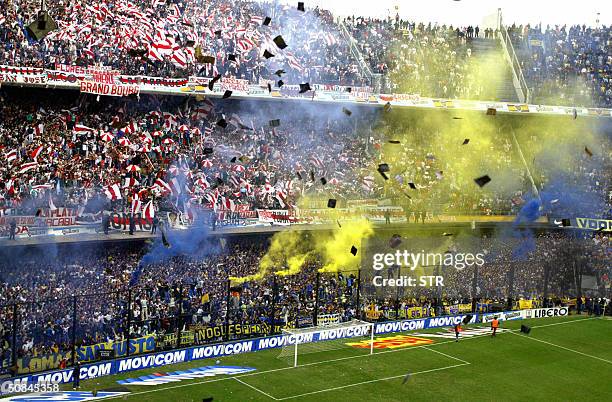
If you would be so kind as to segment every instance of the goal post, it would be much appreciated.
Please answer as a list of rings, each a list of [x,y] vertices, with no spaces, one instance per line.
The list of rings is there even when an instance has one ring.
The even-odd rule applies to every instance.
[[[351,321],[338,324],[319,327],[313,327],[294,329],[284,329],[282,334],[288,337],[278,357],[284,359],[294,367],[298,367],[298,360],[300,355],[319,353],[348,348],[345,343],[348,341],[361,340],[360,345],[360,349],[365,349],[366,342],[369,355],[374,353],[374,332],[375,325],[366,321],[356,320]]]

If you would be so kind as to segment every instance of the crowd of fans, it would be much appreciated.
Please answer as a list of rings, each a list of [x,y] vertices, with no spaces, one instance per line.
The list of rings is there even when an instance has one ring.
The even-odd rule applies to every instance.
[[[531,300],[576,298],[575,275],[591,275],[596,277],[596,288],[584,290],[582,295],[588,298],[605,296],[610,290],[609,237],[600,235],[595,239],[578,240],[559,233],[544,232],[531,239],[511,237],[506,240],[486,235],[477,239],[456,238],[449,247],[449,253],[455,248],[484,247],[485,266],[475,274],[473,266],[459,271],[451,267],[441,268],[440,274],[445,277],[445,288],[419,289],[418,294],[405,288],[390,296],[377,297],[367,282],[367,275],[363,275],[358,309],[357,302],[357,281],[360,276],[354,267],[338,273],[317,274],[319,264],[316,259],[307,262],[300,273],[290,276],[271,277],[258,281],[239,283],[227,280],[233,277],[242,277],[255,273],[266,250],[266,239],[262,237],[251,239],[230,239],[197,255],[180,255],[157,261],[143,262],[149,246],[79,247],[79,251],[69,246],[56,250],[50,248],[19,258],[4,258],[0,286],[0,326],[3,330],[1,355],[4,362],[12,355],[13,303],[17,303],[17,357],[31,357],[71,350],[72,326],[75,321],[78,345],[88,345],[149,335],[160,336],[188,330],[194,325],[214,327],[229,324],[274,324],[281,327],[311,325],[317,308],[319,314],[338,314],[342,321],[361,316],[374,307],[387,318],[406,317],[403,313],[408,307],[423,307],[430,315],[443,313],[444,307],[476,299],[490,306],[506,306],[507,298]],[[429,243],[429,238],[410,239],[411,244]],[[398,273],[389,271],[389,278]],[[222,339],[219,335],[209,341]]]
[[[416,94],[433,97],[479,99],[492,99],[496,95],[486,83],[488,73],[473,54],[472,40],[495,40],[498,31],[471,26],[463,27],[417,23],[396,18],[377,19],[365,17],[350,17],[343,20],[336,19],[330,12],[317,8],[300,11],[293,7],[270,2],[248,2],[232,3],[225,0],[177,2],[167,7],[165,2],[103,2],[95,6],[50,1],[47,5],[49,13],[57,22],[59,28],[38,42],[23,29],[36,18],[37,4],[16,0],[2,0],[2,8],[8,11],[0,23],[0,64],[54,68],[57,64],[87,66],[106,65],[125,74],[172,77],[227,75],[257,83],[267,80],[279,80],[273,73],[280,69],[286,70],[285,83],[311,82],[361,86],[378,85],[383,92]],[[608,53],[612,32],[609,27],[563,26],[550,27],[508,26],[534,102],[609,107],[612,103],[612,87],[610,80],[612,57]],[[280,34],[289,47],[278,47],[272,40]],[[359,65],[358,58],[364,58],[369,70]],[[203,56],[213,56],[215,64],[204,61]],[[370,73],[381,74],[380,82]],[[265,49],[275,57],[264,57]]]
[[[146,2],[142,1],[104,1],[92,7],[75,3],[67,6],[61,1],[47,1],[47,10],[60,27],[38,42],[23,29],[36,18],[36,5],[24,1],[12,0],[0,3],[8,12],[0,26],[0,39],[4,46],[0,54],[0,64],[54,68],[56,64],[86,66],[99,65],[108,66],[124,74],[169,77],[206,76],[210,77],[220,74],[248,80],[255,84],[262,79],[275,79],[273,72],[284,68],[289,74],[283,78],[288,83],[308,82],[359,85],[364,82],[331,14],[318,8],[301,11],[274,2],[230,2],[225,0],[177,2],[167,6],[165,1]],[[272,39],[281,34],[288,47],[278,46]],[[203,56],[213,56],[214,63],[204,60]],[[265,49],[275,57],[264,57]]]
[[[477,75],[479,68],[472,55],[472,47],[471,42],[474,38],[474,28],[468,27],[462,28],[444,25],[418,24],[398,19],[375,19],[358,17],[345,19],[343,23],[347,26],[361,53],[365,58],[372,72],[384,75],[382,92],[394,93],[417,94],[434,97],[469,99],[492,99],[493,94],[484,92],[485,86],[481,75]],[[488,28],[486,37],[490,37]]]
[[[495,215],[518,212],[532,183],[509,136],[492,136],[481,157],[489,160],[481,165],[514,179],[516,193],[475,189],[473,179],[451,169],[448,159],[461,145],[448,140],[446,131],[411,122],[374,125],[381,111],[283,104],[229,100],[214,103],[206,99],[146,96],[107,100],[67,91],[4,89],[0,93],[0,205],[3,216],[35,216],[41,208],[71,207],[94,220],[112,210],[146,215],[145,208],[196,215],[203,210],[291,209],[302,199],[326,204],[331,194],[342,200],[385,199],[403,207],[411,222],[446,213]],[[337,314],[344,320],[362,316],[369,305],[391,318],[413,306],[440,313],[442,307],[477,298],[488,304],[505,303],[508,297],[531,299],[575,296],[577,275],[594,275],[598,286],[587,298],[610,292],[609,237],[599,232],[591,238],[580,240],[550,233],[518,239],[479,238],[478,245],[486,250],[487,270],[446,271],[447,287],[377,299],[365,288],[357,304],[357,270],[321,275],[317,260],[307,261],[301,273],[234,285],[227,278],[254,274],[267,248],[266,241],[233,241],[213,247],[205,255],[184,253],[161,259],[149,258],[147,247],[120,246],[86,251],[44,249],[46,254],[4,258],[0,270],[0,362],[4,363],[16,352],[19,358],[71,351],[74,335],[82,345],[190,330],[191,326],[219,326],[228,323],[304,326],[323,314]],[[459,28],[353,17],[337,23],[330,13],[317,9],[304,12],[270,3],[199,1],[168,5],[164,2],[103,2],[95,6],[49,1],[48,9],[60,28],[37,43],[22,28],[35,17],[35,6],[22,0],[0,0],[0,8],[8,11],[0,22],[0,63],[53,68],[56,63],[85,66],[99,63],[126,73],[170,77],[228,75],[256,82],[273,77],[275,70],[285,68],[286,81],[368,85],[350,46],[356,46],[373,72],[385,75],[384,90],[453,98],[487,98],[475,74],[471,43],[481,33],[478,27]],[[536,96],[547,96],[543,76],[567,86],[572,73],[598,85],[588,96],[605,103],[611,99],[607,77],[610,58],[601,52],[609,30],[576,28],[545,31],[537,50],[529,39],[532,30],[510,29],[515,41],[528,43],[534,53],[524,65],[528,78],[539,84]],[[574,180],[588,192],[605,194],[610,204],[610,160],[596,168],[591,155],[574,168]],[[390,164],[389,176],[374,174],[378,164]],[[282,34],[288,48],[271,43],[276,34]],[[611,155],[605,143],[594,158]],[[480,160],[466,151],[463,164]],[[201,55],[213,55],[215,64],[201,62]],[[276,54],[272,59],[263,58],[263,49]],[[485,38],[493,38],[496,32],[486,29]],[[544,171],[537,183],[550,179]],[[599,217],[611,218],[605,208]],[[342,36],[345,28],[352,39]]]
[[[612,106],[612,56],[608,53],[612,43],[612,27],[601,26],[597,27],[575,26],[533,26],[512,25],[508,29],[521,64],[523,72],[532,91],[532,99],[534,103],[560,104],[571,106],[593,106],[608,107]]]
[[[302,195],[327,199],[332,194],[351,199],[377,198],[381,196],[399,197],[398,204],[405,206],[406,214],[464,212],[481,214],[508,213],[515,207],[509,195],[495,192],[476,193],[463,191],[469,180],[439,161],[438,156],[452,152],[451,146],[438,132],[430,133],[426,128],[398,126],[388,133],[370,124],[377,111],[363,110],[349,118],[342,111],[312,107],[304,108],[299,116],[291,118],[291,106],[286,104],[279,107],[230,101],[219,104],[174,98],[141,97],[140,101],[96,101],[94,96],[68,94],[59,102],[55,92],[33,91],[38,100],[36,105],[17,91],[8,91],[0,98],[0,145],[5,158],[0,158],[0,203],[5,215],[34,215],[39,208],[66,207],[81,208],[82,216],[112,210],[130,213],[135,197],[144,205],[153,199],[156,210],[187,212],[198,208],[235,209],[239,207],[287,209]],[[507,139],[498,138],[491,148],[501,152],[493,171],[512,170],[513,148]],[[373,176],[376,164],[383,162],[393,165],[392,188],[379,175]],[[412,140],[393,147],[393,152],[384,144],[396,131],[405,137],[408,129]],[[408,189],[408,182],[414,183],[421,196],[409,199],[394,189],[396,185]],[[520,168],[514,175],[527,183]],[[279,126],[271,127],[269,121],[279,119]],[[217,124],[221,119],[228,125],[225,129]],[[605,187],[607,182],[604,176],[601,186]],[[438,175],[444,171],[444,180]]]

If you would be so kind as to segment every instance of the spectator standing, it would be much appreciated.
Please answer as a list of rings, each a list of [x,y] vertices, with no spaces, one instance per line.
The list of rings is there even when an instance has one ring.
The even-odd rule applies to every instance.
[[[80,388],[80,368],[81,368],[80,364],[77,360],[73,369],[73,390],[76,390]]]

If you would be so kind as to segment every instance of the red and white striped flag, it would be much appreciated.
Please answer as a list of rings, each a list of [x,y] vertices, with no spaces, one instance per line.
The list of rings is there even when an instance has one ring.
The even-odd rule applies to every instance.
[[[155,182],[153,187],[156,187],[160,189],[162,193],[172,193],[172,189],[165,181],[160,178],[157,178]]]
[[[205,197],[210,203],[214,210],[216,211],[218,198],[218,194],[216,193],[209,193],[205,195]]]
[[[153,201],[151,200],[144,206],[143,213],[144,217],[148,220],[152,220],[155,216],[155,211],[153,203]]]
[[[19,171],[18,170],[18,174],[23,174],[31,170],[36,168],[38,164],[37,162],[29,162],[31,163],[26,163],[22,164]]]
[[[83,133],[90,132],[94,131],[94,129],[83,125],[75,125],[73,129],[74,132],[79,133]]]
[[[14,149],[5,154],[5,157],[8,162],[12,162],[13,160],[17,159],[17,154],[18,156],[17,150]]]
[[[172,189],[172,193],[175,195],[177,195],[181,194],[182,190],[180,184],[177,179],[176,177],[175,177],[171,179],[169,184]]]
[[[122,199],[121,192],[118,184],[112,184],[114,185],[107,186],[104,191],[108,198],[112,199],[113,200],[118,200]]]
[[[131,211],[132,217],[141,211],[142,203],[139,198],[137,194],[135,194],[132,200],[131,209]]]
[[[176,67],[181,68],[185,68],[187,65],[187,57],[183,51],[179,50],[172,53],[171,60],[171,61]]]
[[[313,155],[310,159],[310,162],[318,168],[323,168],[324,166],[324,165],[321,159]]]
[[[32,158],[32,159],[36,160],[37,158],[41,153],[43,149],[43,145],[40,145],[32,151],[31,151],[30,155]]]
[[[324,33],[324,38],[327,45],[328,46],[332,46],[337,43],[337,41],[335,37],[329,32],[325,34]]]
[[[123,188],[136,186],[140,184],[138,180],[137,180],[133,177],[126,177],[124,181],[124,183]]]
[[[163,57],[156,47],[152,46],[149,49],[147,57],[151,60],[156,61],[162,61],[164,60]]]
[[[192,119],[196,119],[206,117],[214,108],[214,106],[212,102],[208,100],[206,100],[200,104],[196,107],[192,116]]]
[[[222,197],[222,204],[224,208],[230,210],[230,211],[234,211],[236,208],[234,201],[230,199],[223,196]]]
[[[210,187],[210,185],[207,181],[206,178],[199,178],[195,183],[195,184],[205,190],[206,189]]]
[[[294,55],[290,52],[286,52],[286,56],[288,63],[290,67],[301,72],[304,70],[302,66]]]
[[[286,200],[287,194],[281,190],[277,190],[276,194],[276,198],[283,209],[284,208],[286,207]]]
[[[255,43],[251,40],[247,38],[242,38],[237,41],[236,46],[237,44],[237,50],[244,53],[244,52],[248,52],[254,48],[255,47]]]

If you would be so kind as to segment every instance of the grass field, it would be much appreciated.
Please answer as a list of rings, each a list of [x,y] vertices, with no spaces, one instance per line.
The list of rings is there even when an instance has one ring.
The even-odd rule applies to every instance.
[[[471,400],[612,401],[612,320],[607,318],[591,318],[584,316],[517,321],[501,323],[506,330],[494,338],[484,335],[460,339],[459,343],[451,339],[433,337],[430,345],[377,350],[370,356],[367,349],[359,349],[343,344],[340,349],[301,355],[298,367],[293,368],[287,360],[279,359],[279,350],[269,350],[221,358],[220,366],[251,366],[257,371],[233,376],[220,375],[213,377],[149,386],[126,386],[131,393],[114,400],[161,402],[201,401],[205,397],[213,397],[215,401],[409,401]],[[83,390],[118,387],[117,380],[133,378],[152,373],[215,365],[215,361],[211,359],[160,368],[132,372],[83,382]],[[528,336],[517,331],[521,324],[532,325],[532,331]],[[436,333],[440,334],[441,329],[419,333]]]

